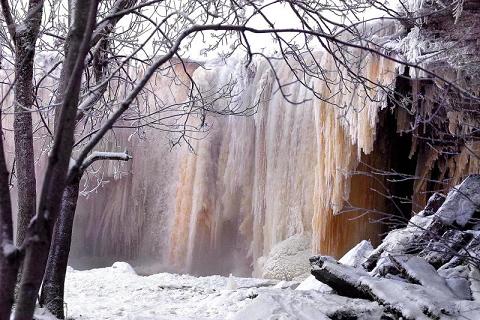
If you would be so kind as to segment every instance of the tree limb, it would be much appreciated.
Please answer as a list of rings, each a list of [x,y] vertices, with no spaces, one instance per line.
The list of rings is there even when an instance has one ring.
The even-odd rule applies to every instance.
[[[106,152],[96,151],[94,152],[93,152],[85,159],[80,168],[81,173],[82,172],[86,170],[86,169],[96,161],[103,160],[110,160],[127,161],[133,158],[129,155],[128,151],[120,152]]]
[[[8,0],[0,0],[0,3],[2,8],[2,12],[5,19],[6,25],[12,40],[16,39],[15,38],[16,30],[16,26],[12,15],[10,6],[8,2]]]

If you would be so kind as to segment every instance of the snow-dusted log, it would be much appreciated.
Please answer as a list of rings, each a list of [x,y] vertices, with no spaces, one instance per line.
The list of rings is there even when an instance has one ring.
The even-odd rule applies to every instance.
[[[331,257],[318,256],[311,258],[312,269],[312,273],[319,281],[323,282],[333,288],[338,294],[349,297],[356,298],[361,298],[378,302],[388,310],[406,319],[454,319],[458,314],[459,310],[455,302],[456,299],[451,290],[447,287],[445,292],[436,291],[432,291],[432,288],[406,282],[399,280],[373,277],[363,270],[340,264]],[[433,269],[423,270],[424,264],[417,261],[413,261],[404,265],[408,272],[423,280]],[[437,282],[437,287],[441,287]]]
[[[368,278],[369,274],[363,270],[341,264],[330,257],[324,256],[318,256],[310,258],[310,262],[312,266],[312,273],[315,277],[318,280],[334,289],[337,294],[352,298],[358,298],[370,300],[374,300],[374,296],[367,290],[360,285],[360,280],[363,276]]]

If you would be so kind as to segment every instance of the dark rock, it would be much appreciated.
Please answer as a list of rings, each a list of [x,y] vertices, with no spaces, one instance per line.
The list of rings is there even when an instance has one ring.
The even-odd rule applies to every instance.
[[[437,212],[437,211],[445,201],[446,198],[445,195],[435,192],[428,200],[426,206],[423,211],[423,215],[427,216],[431,215]]]
[[[425,248],[419,255],[436,268],[438,268],[446,263],[452,259],[459,251],[461,249],[467,245],[472,238],[472,234],[466,232],[453,229],[450,229],[443,233],[440,239],[436,240],[432,239]]]
[[[469,242],[464,245],[461,249],[453,250],[453,255],[452,259],[443,265],[442,268],[453,268],[458,266],[463,265],[471,264],[477,266],[475,267],[480,267],[480,235],[473,235],[469,233],[466,233],[470,235]]]

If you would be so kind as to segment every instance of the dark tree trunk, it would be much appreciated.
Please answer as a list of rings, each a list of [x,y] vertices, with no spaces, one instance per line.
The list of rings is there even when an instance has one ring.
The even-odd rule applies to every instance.
[[[0,320],[9,320],[12,306],[14,301],[14,292],[20,260],[17,249],[13,246],[13,227],[10,195],[9,190],[9,175],[6,164],[3,147],[3,134],[1,134],[1,120],[0,122]]]
[[[16,170],[18,192],[17,245],[23,243],[28,226],[32,217],[34,216],[36,207],[36,182],[34,164],[33,138],[32,127],[32,117],[31,112],[27,111],[33,106],[32,87],[32,79],[33,67],[31,58],[27,59],[30,63],[26,65],[22,62],[22,58],[26,56],[25,54],[18,54],[16,69],[17,79],[17,84],[15,87],[15,102],[14,131]]]
[[[66,186],[63,196],[59,217],[55,225],[53,237],[47,264],[47,267],[43,282],[40,303],[44,306],[54,315],[60,319],[64,319],[64,312],[63,308],[64,298],[64,290],[65,278],[72,236],[74,218],[79,192],[79,185],[80,179],[76,178],[70,184]]]
[[[17,276],[18,272],[20,259],[18,258],[18,254],[14,254],[6,257],[2,255],[0,263],[0,288],[1,286],[0,294],[0,320],[9,320],[10,318],[11,311],[14,301],[14,293],[17,280]]]
[[[14,89],[14,137],[15,147],[16,171],[18,194],[17,244],[21,245],[23,243],[28,226],[35,213],[36,207],[36,182],[34,164],[34,160],[32,118],[32,109],[34,104],[33,87],[33,65],[35,53],[35,46],[42,18],[43,4],[41,0],[30,1],[28,17],[23,28],[18,28],[14,36],[15,51],[15,71],[16,81]]]

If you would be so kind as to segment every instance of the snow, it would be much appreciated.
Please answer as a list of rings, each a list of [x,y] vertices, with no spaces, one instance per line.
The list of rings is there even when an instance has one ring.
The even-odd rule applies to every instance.
[[[73,271],[70,267],[67,272],[65,297],[67,316],[76,319],[139,319],[223,319],[227,316],[237,312],[257,294],[255,290],[264,286],[271,286],[277,283],[269,280],[214,276],[197,278],[189,275],[181,275],[162,273],[149,276],[140,276],[129,271],[128,264],[116,262],[114,267],[81,271]],[[238,289],[232,289],[232,281],[237,285]]]
[[[444,278],[439,275],[433,266],[429,264],[426,260],[420,257],[416,256],[400,256],[393,258],[405,269],[407,273],[410,278],[414,279],[423,286],[428,289],[435,292],[436,295],[442,295],[453,298],[453,293],[447,284]]]
[[[374,250],[372,245],[370,241],[364,240],[358,244],[346,253],[339,261],[341,263],[348,266],[357,267],[361,266],[361,264],[365,262],[368,257],[372,252]]]
[[[308,276],[305,280],[301,282],[295,290],[303,290],[301,291],[310,290],[316,290],[325,293],[330,293],[332,292],[332,288],[331,288],[327,285],[319,281],[312,275]]]
[[[170,320],[179,319],[184,320],[195,319],[202,320],[211,319],[226,320],[253,319],[327,319],[333,314],[353,312],[361,319],[379,319],[383,309],[376,303],[363,300],[347,298],[332,294],[326,294],[317,290],[292,290],[292,282],[281,282],[264,279],[214,276],[202,277],[164,273],[147,276],[142,276],[132,273],[128,264],[117,262],[112,267],[80,271],[68,267],[65,291],[66,317],[78,320],[111,320],[115,319],[144,320]],[[46,310],[40,309],[36,313],[37,319],[52,320],[53,318]]]
[[[47,310],[42,308],[38,310],[36,310],[35,315],[35,320],[48,320],[57,319]],[[13,316],[10,318],[13,319]]]
[[[472,299],[472,294],[469,280],[470,268],[467,266],[458,266],[454,268],[444,269],[438,269],[438,274],[444,278],[447,284],[457,297],[461,299],[470,300]]]
[[[17,247],[11,243],[6,241],[4,241],[4,243],[2,245],[3,256],[6,257],[8,257],[13,254],[17,251]]]
[[[480,300],[480,273],[478,269],[476,268],[472,268],[469,274],[469,279],[471,283],[470,287],[472,295],[472,297],[476,300]]]
[[[454,314],[456,309],[453,301],[446,299],[442,299],[436,296],[430,294],[430,292],[420,286],[389,279],[382,279],[370,277],[361,277],[360,283],[368,285],[379,299],[390,302],[395,309],[402,310],[402,314],[411,319],[415,319],[419,320],[424,319],[432,319],[424,314],[424,310],[428,310],[429,313],[438,316],[445,314],[445,319],[454,319],[446,314]]]
[[[284,290],[269,293],[258,297],[245,308],[232,317],[233,320],[243,320],[247,319],[252,320],[278,319],[285,320],[315,320],[332,319],[330,316],[344,312],[349,315],[352,311],[356,315],[355,319],[363,320],[380,319],[383,313],[382,308],[376,303],[358,299],[351,299],[332,294],[326,295],[316,291],[303,291]]]
[[[409,269],[409,273],[421,282],[426,278],[434,279],[430,284],[426,282],[419,285],[391,279],[373,277],[361,268],[352,267],[336,262],[333,258],[325,257],[324,262],[334,273],[343,274],[345,279],[362,287],[368,286],[373,294],[378,298],[378,302],[344,297],[337,295],[329,287],[310,276],[294,289],[298,283],[291,281],[280,281],[264,279],[214,276],[202,277],[164,273],[147,276],[137,275],[129,264],[117,261],[112,267],[80,271],[71,268],[67,269],[65,306],[67,319],[86,320],[94,319],[103,320],[123,319],[136,320],[200,320],[219,319],[232,320],[255,319],[302,320],[325,319],[380,319],[384,313],[384,308],[381,304],[388,303],[394,310],[402,310],[402,314],[412,319],[431,319],[427,314],[440,319],[457,319],[460,315],[474,319],[480,319],[480,308],[478,303],[480,283],[478,270],[470,267],[461,267],[438,271],[456,295],[455,297],[443,282],[441,289],[437,279],[431,277],[430,268],[426,267],[422,259],[412,258],[402,261],[402,266]],[[36,311],[36,320],[55,320],[44,308]],[[465,293],[470,290],[474,293],[470,296]],[[473,296],[474,301],[460,299],[469,299]],[[439,292],[444,289],[448,292]]]

